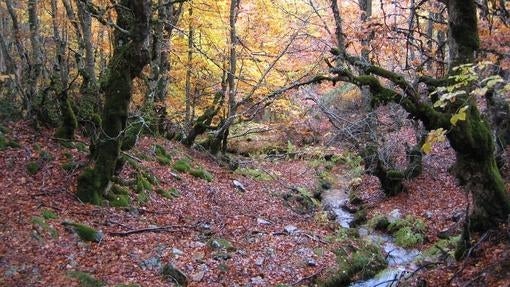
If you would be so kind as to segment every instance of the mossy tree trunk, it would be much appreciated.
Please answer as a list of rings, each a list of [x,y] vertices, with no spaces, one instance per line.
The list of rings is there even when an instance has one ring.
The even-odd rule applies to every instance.
[[[351,71],[341,68],[331,68],[331,72],[337,76],[327,80],[334,81],[345,81],[353,83],[360,87],[369,86],[372,94],[372,104],[377,105],[394,102],[399,104],[416,119],[421,120],[427,130],[442,128],[448,131],[447,137],[456,154],[456,175],[460,183],[472,197],[473,204],[469,220],[470,224],[468,228],[471,231],[484,231],[495,227],[500,223],[506,222],[510,213],[510,196],[506,189],[495,159],[495,149],[491,131],[486,119],[481,116],[474,99],[468,96],[458,96],[454,104],[450,105],[447,110],[438,110],[428,103],[421,101],[419,93],[403,76],[376,66],[364,63],[358,58],[346,55],[346,59],[353,65],[363,69],[367,75],[356,76]],[[473,62],[478,46],[478,37],[475,1],[449,0],[448,5],[449,24],[450,74],[455,66]],[[457,122],[455,126],[450,123],[450,119],[461,107],[466,105],[470,106],[466,112],[466,120]],[[387,79],[394,83],[400,90],[395,90],[384,87],[376,76]],[[428,84],[447,82],[442,80],[428,81]]]
[[[94,157],[94,166],[87,168],[78,180],[78,196],[82,201],[96,204],[100,204],[103,198],[108,192],[111,185],[111,181],[120,153],[123,135],[126,125],[129,105],[131,100],[132,88],[132,80],[139,75],[149,60],[149,53],[144,46],[150,30],[149,22],[150,16],[150,0],[123,0],[116,6],[118,27],[115,31],[114,44],[114,52],[109,64],[108,77],[104,86],[105,102],[102,117],[101,133],[95,146]]]

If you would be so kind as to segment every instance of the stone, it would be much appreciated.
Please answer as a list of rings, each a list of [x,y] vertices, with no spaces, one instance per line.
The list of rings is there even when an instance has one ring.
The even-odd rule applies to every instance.
[[[240,190],[240,191],[245,192],[247,191],[243,184],[241,182],[237,180],[233,180],[232,182],[234,187]]]
[[[270,222],[261,218],[257,218],[257,224],[264,225],[269,225],[270,223]]]
[[[184,252],[181,250],[177,248],[172,248],[172,254],[176,256],[180,256],[184,255]]]
[[[395,209],[391,211],[388,216],[388,221],[391,223],[393,223],[402,218],[402,215],[399,209]]]
[[[266,285],[265,281],[262,277],[258,276],[256,277],[254,277],[250,279],[250,280],[252,284],[257,286],[258,285]]]
[[[315,260],[311,258],[306,260],[307,266],[313,267],[317,266],[317,264]]]
[[[262,266],[265,260],[263,257],[259,257],[255,260],[255,264],[258,266]]]
[[[289,234],[291,234],[295,233],[298,229],[296,226],[290,225],[288,225],[284,227],[284,231]]]
[[[193,273],[191,276],[191,280],[195,282],[201,282],[203,279],[205,275],[205,271],[200,271]]]
[[[172,264],[168,263],[163,266],[161,273],[162,274],[164,278],[171,280],[171,281],[176,283],[181,286],[187,286],[188,284],[188,278],[182,271]]]

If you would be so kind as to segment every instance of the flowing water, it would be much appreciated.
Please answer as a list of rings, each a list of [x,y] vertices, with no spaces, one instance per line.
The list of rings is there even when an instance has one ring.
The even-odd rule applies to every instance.
[[[421,253],[415,249],[405,249],[396,245],[392,237],[383,233],[371,231],[363,226],[358,229],[361,238],[368,240],[377,245],[382,247],[386,256],[388,267],[377,274],[374,278],[363,281],[353,282],[349,287],[384,287],[395,286],[398,280],[417,269],[417,267],[414,262]],[[322,202],[326,209],[331,210],[336,216],[336,220],[343,228],[349,228],[354,218],[353,214],[346,210],[345,206],[348,201],[348,195],[346,191],[336,189],[326,191],[323,195]]]

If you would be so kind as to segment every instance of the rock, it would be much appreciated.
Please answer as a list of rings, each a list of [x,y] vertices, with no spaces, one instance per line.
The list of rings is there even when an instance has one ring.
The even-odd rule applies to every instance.
[[[164,265],[161,271],[161,275],[162,274],[164,278],[169,279],[181,286],[187,286],[188,284],[188,278],[182,271],[172,264],[170,263]]]
[[[311,259],[307,259],[306,264],[307,262],[307,266],[313,267],[317,266],[317,264],[315,260],[310,258]]]
[[[203,278],[205,275],[205,271],[200,271],[193,273],[191,276],[191,280],[195,282],[199,282],[203,280]]]
[[[255,260],[255,264],[258,266],[262,266],[265,260],[263,257],[259,257]]]
[[[235,188],[239,189],[240,191],[245,192],[247,191],[243,184],[237,180],[233,180],[233,182],[232,182]]]
[[[434,218],[433,217],[433,213],[431,211],[426,211],[425,214],[424,212],[425,218],[430,219]]]
[[[298,229],[296,226],[290,225],[288,225],[284,227],[284,231],[289,234],[291,234],[295,233]]]
[[[462,220],[465,215],[465,211],[459,210],[454,212],[451,218],[451,220],[455,222],[460,222],[458,221]]]
[[[161,268],[162,264],[159,257],[151,257],[151,258],[144,260],[140,263],[140,267],[145,270],[149,269],[147,270],[157,269]]]
[[[257,218],[257,224],[264,225],[269,225],[270,223],[270,222],[261,218]]]
[[[388,216],[388,219],[390,223],[393,223],[402,218],[402,215],[399,209],[395,209],[391,211]]]
[[[184,252],[181,250],[177,248],[172,248],[172,254],[176,256],[180,256],[184,255]]]
[[[367,228],[360,227],[358,230],[358,233],[361,238],[363,238],[369,235],[369,232]]]
[[[254,277],[250,279],[252,284],[255,285],[266,285],[265,282],[265,281],[262,277],[258,276],[256,277]]]

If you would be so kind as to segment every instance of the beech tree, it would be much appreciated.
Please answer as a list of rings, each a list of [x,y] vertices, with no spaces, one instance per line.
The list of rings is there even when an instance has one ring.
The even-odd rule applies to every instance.
[[[101,131],[98,139],[92,151],[94,164],[83,172],[78,179],[78,188],[77,195],[82,201],[96,204],[100,204],[104,196],[108,194],[111,184],[111,179],[114,173],[121,149],[123,134],[126,128],[128,113],[128,108],[131,101],[132,91],[132,82],[135,77],[139,76],[143,69],[149,62],[149,53],[145,46],[150,30],[149,22],[151,14],[150,1],[146,0],[121,0],[115,7],[117,14],[113,46],[113,55],[109,62],[107,78],[103,87],[105,99],[102,116]]]
[[[476,99],[470,92],[470,87],[460,82],[463,65],[473,63],[479,46],[476,7],[475,1],[449,0],[447,4],[448,17],[449,72],[447,78],[420,77],[417,82],[426,84],[431,92],[441,86],[451,86],[457,89],[455,102],[439,106],[421,97],[416,85],[410,82],[402,75],[370,63],[359,57],[352,56],[341,50],[334,52],[349,65],[330,66],[331,76],[319,76],[314,79],[315,82],[330,81],[334,82],[341,81],[353,83],[361,88],[367,86],[371,93],[371,103],[374,107],[392,102],[399,104],[415,119],[421,121],[426,129],[430,131],[442,129],[456,154],[456,163],[455,170],[456,176],[466,192],[472,197],[472,207],[469,214],[467,231],[484,231],[497,226],[499,223],[506,222],[510,213],[510,198],[496,163],[494,141],[488,121],[482,116],[476,104]],[[349,67],[354,67],[360,71],[357,75]],[[392,86],[384,84],[383,79],[392,83]]]

